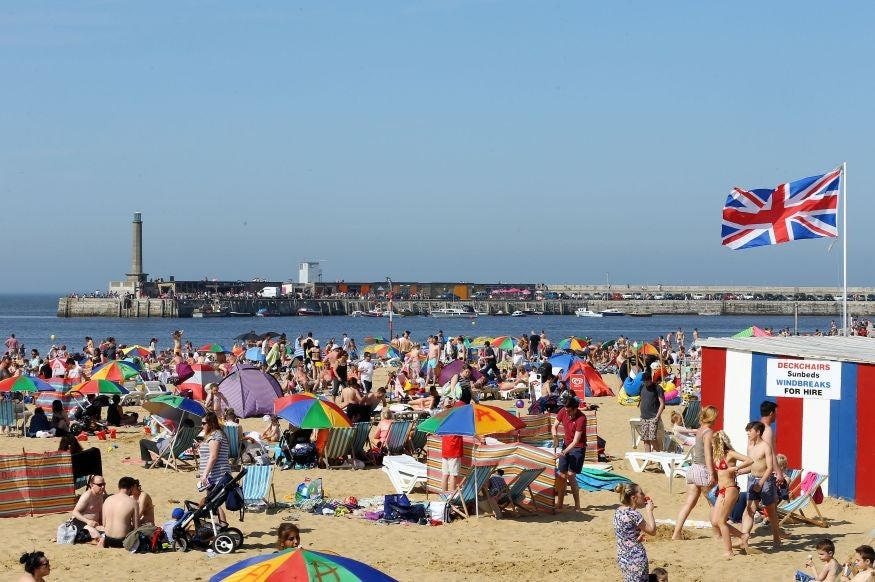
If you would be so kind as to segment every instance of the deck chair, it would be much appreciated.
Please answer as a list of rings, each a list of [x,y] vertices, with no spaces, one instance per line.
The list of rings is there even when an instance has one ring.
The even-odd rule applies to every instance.
[[[358,422],[353,425],[355,430],[352,442],[352,457],[365,460],[365,447],[369,442],[369,434],[371,426],[370,422]]]
[[[6,434],[10,436],[16,436],[19,434],[18,417],[15,406],[15,402],[10,399],[0,399],[0,427],[4,427],[8,429]]]
[[[143,388],[144,386],[143,396],[145,400],[149,400],[155,397],[169,393],[160,381],[143,381]]]
[[[514,510],[520,509],[529,513],[538,513],[534,506],[530,507],[523,504],[521,502],[525,495],[526,491],[528,491],[530,499],[534,500],[534,495],[531,489],[531,485],[541,474],[544,470],[543,466],[542,468],[532,468],[523,470],[507,484],[507,488],[505,494],[498,497],[498,503],[500,510],[508,507]]]
[[[473,466],[472,471],[464,478],[459,486],[446,500],[450,505],[451,510],[461,517],[468,518],[470,515],[468,509],[468,505],[475,502],[481,490],[488,486],[489,479],[497,468],[496,464]],[[486,500],[486,504],[493,512],[495,516],[500,516],[500,510],[494,506],[488,496],[485,496]]]
[[[625,456],[629,462],[634,472],[640,473],[644,471],[652,465],[659,466],[664,474],[670,479],[670,488],[672,479],[677,475],[686,475],[684,467],[690,458],[690,451],[686,454],[662,452],[627,452]]]
[[[264,507],[269,510],[277,506],[275,490],[273,483],[273,465],[253,465],[247,468],[247,472],[244,477],[242,486],[244,502],[246,509]]]
[[[796,489],[798,496],[783,504],[778,506],[777,510],[781,525],[790,520],[798,521],[820,527],[828,527],[826,520],[822,515],[813,499],[815,493],[828,477],[828,475],[811,472],[807,472]],[[803,509],[812,506],[818,517],[809,517],[805,515]]]
[[[383,465],[382,469],[388,476],[397,493],[410,494],[413,489],[419,485],[426,487],[427,481],[427,465],[414,459],[414,458],[408,455],[397,455],[383,457]]]
[[[424,454],[426,446],[428,434],[417,429],[421,421],[416,423],[416,424],[411,430],[410,438],[407,444],[407,448],[411,455],[418,458]]]
[[[700,424],[699,419],[699,415],[701,411],[701,401],[697,400],[692,400],[688,402],[683,414],[683,423],[686,428],[695,429],[699,428]]]
[[[172,467],[176,472],[180,471],[181,466],[190,467],[194,467],[188,460],[182,458],[182,455],[191,448],[197,436],[200,431],[200,427],[191,427],[183,425],[179,427],[172,440],[168,439],[169,443],[165,447],[155,459],[152,465],[153,468],[158,466],[157,461],[162,461],[164,465],[164,471]]]
[[[389,455],[398,455],[403,453],[407,444],[408,436],[412,422],[408,420],[400,421],[395,420],[391,423],[389,432],[387,436],[385,445]]]
[[[351,454],[351,448],[356,429],[351,427],[349,428],[333,428],[329,430],[329,434],[319,460],[324,465],[326,469],[339,468],[355,468],[354,460],[347,459]],[[332,466],[331,461],[339,461],[341,462]]]
[[[229,461],[231,465],[237,465],[241,464],[242,444],[240,438],[241,429],[238,424],[224,426],[223,430],[228,441]]]

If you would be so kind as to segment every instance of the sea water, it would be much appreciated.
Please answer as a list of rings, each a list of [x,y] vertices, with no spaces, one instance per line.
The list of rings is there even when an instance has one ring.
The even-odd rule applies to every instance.
[[[60,318],[56,316],[58,297],[54,295],[0,295],[0,334],[3,340],[13,333],[28,350],[35,347],[43,355],[52,344],[66,344],[69,352],[81,351],[88,335],[98,342],[109,336],[115,337],[118,344],[148,344],[151,338],[157,337],[159,350],[172,347],[171,332],[183,329],[184,339],[196,346],[217,341],[230,349],[234,337],[249,331],[285,333],[290,339],[309,332],[322,341],[333,337],[339,342],[344,332],[354,339],[361,350],[366,336],[389,336],[389,318],[356,318],[345,316],[218,318],[193,319],[189,318]],[[393,317],[393,334],[409,330],[414,341],[422,341],[442,329],[445,337],[462,335],[467,337],[508,335],[516,337],[544,330],[554,343],[568,336],[584,336],[599,340],[614,339],[621,335],[636,341],[652,341],[680,328],[684,330],[687,346],[692,342],[694,328],[698,330],[700,338],[730,336],[750,326],[794,329],[794,316],[676,316],[579,318],[574,316],[545,315],[524,317],[484,316],[473,319],[436,319],[424,316]],[[799,333],[810,334],[817,329],[826,332],[833,320],[840,324],[840,317],[799,316]]]

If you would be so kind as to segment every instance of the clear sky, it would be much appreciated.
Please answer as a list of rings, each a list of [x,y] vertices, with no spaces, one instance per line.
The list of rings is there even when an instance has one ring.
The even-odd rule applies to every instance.
[[[624,284],[841,285],[841,241],[817,240],[734,252],[720,246],[721,207],[732,186],[766,187],[830,170],[847,160],[849,199],[849,285],[875,285],[875,246],[872,242],[875,118],[872,114],[875,2],[537,2],[433,0],[398,2],[176,2],[11,2],[0,5],[0,200],[0,239],[5,253],[0,292],[105,290],[108,280],[122,279],[130,266],[130,218],[138,210],[144,219],[144,270],[154,277],[284,280],[295,277],[299,260],[322,260],[324,279],[514,281]]]

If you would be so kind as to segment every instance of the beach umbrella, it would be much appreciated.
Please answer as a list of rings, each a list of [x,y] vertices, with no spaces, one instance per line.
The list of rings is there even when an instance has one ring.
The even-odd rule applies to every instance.
[[[364,344],[366,345],[382,343],[389,343],[390,340],[383,337],[383,336],[376,335],[374,336],[366,336],[364,339]]]
[[[517,343],[517,339],[510,336],[499,336],[492,339],[490,343],[494,349],[505,350],[512,350]]]
[[[737,338],[752,337],[771,337],[771,334],[762,329],[757,326],[751,326],[739,332],[731,337]]]
[[[133,345],[128,347],[121,350],[124,355],[129,357],[133,357],[146,358],[152,355],[151,351],[147,348],[143,346],[139,345]]]
[[[365,346],[363,351],[367,353],[371,353],[376,356],[382,358],[400,358],[401,356],[400,352],[393,346],[389,344],[381,343],[383,344],[374,344]]]
[[[572,336],[563,339],[558,342],[557,347],[563,350],[577,351],[582,350],[590,344],[586,338]]]
[[[264,333],[263,333],[258,336],[258,339],[271,339],[275,337],[279,337],[283,334],[278,333],[278,332],[269,331]]]
[[[192,390],[192,395],[195,399],[202,400],[206,398],[205,386],[210,383],[214,383],[218,384],[222,381],[222,377],[210,364],[190,364],[193,374],[189,377],[177,387],[180,390]]]
[[[246,360],[264,363],[266,359],[265,355],[261,352],[261,348],[257,346],[246,349],[244,356]]]
[[[563,353],[551,357],[547,360],[554,369],[560,369],[566,372],[574,362],[583,360],[579,357],[569,353]]]
[[[210,582],[265,582],[304,581],[335,581],[339,582],[356,581],[393,582],[395,579],[364,563],[348,558],[329,553],[297,548],[293,548],[274,553],[261,555],[245,559],[226,568],[210,578]]]
[[[102,379],[93,379],[79,384],[70,389],[71,392],[75,392],[81,394],[118,394],[123,395],[129,392],[118,383],[113,381]]]
[[[659,357],[660,353],[658,349],[652,344],[644,342],[636,346],[636,354],[642,357],[645,356],[654,356]]]
[[[90,376],[92,380],[107,380],[122,383],[127,380],[140,375],[136,365],[131,362],[120,360],[114,360],[104,364],[93,370]]]
[[[201,403],[191,399],[169,394],[163,394],[143,403],[142,406],[147,411],[160,417],[174,421],[178,425],[184,417],[188,414],[201,418],[206,415],[206,410]]]
[[[602,343],[602,348],[607,349],[613,347],[617,340],[616,339],[612,339]]]
[[[0,381],[0,392],[10,392],[14,391],[23,392],[55,391],[56,387],[41,379],[29,376],[15,376]]]
[[[455,360],[442,367],[438,379],[439,384],[443,385],[450,381],[454,375],[458,374],[467,363],[462,360]],[[477,380],[481,375],[479,371],[472,367],[471,370],[472,373],[471,377],[472,381]]]
[[[469,344],[466,345],[471,348],[480,348],[485,347],[485,342],[490,341],[491,343],[492,338],[487,336],[478,336],[471,340]]]
[[[230,351],[224,348],[221,344],[215,343],[210,343],[200,347],[195,350],[199,352],[214,353],[230,353]]]
[[[235,340],[250,341],[254,341],[258,340],[260,336],[253,331],[255,330],[251,330],[251,331],[241,334],[233,338]]]
[[[277,416],[290,422],[293,426],[307,429],[330,428],[347,428],[352,426],[350,419],[335,403],[322,399],[308,393],[303,393],[279,398],[274,403],[274,411]]]

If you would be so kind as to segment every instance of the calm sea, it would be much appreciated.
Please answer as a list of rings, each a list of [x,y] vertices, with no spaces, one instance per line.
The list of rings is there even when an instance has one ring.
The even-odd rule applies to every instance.
[[[253,330],[258,333],[272,331],[293,337],[311,331],[319,339],[338,338],[345,332],[362,346],[364,337],[370,335],[388,336],[388,318],[312,317],[170,319],[57,318],[56,313],[58,297],[54,295],[0,295],[0,332],[5,340],[12,332],[29,349],[35,347],[43,353],[53,344],[66,344],[71,352],[81,350],[86,335],[99,340],[113,335],[119,343],[147,345],[151,337],[159,338],[159,348],[172,346],[170,335],[176,329],[184,329],[184,337],[196,346],[212,342],[232,345],[234,336]],[[436,319],[419,316],[398,318],[394,320],[395,333],[410,329],[415,340],[421,340],[441,329],[447,335],[488,336],[528,334],[531,330],[544,331],[554,341],[573,335],[607,340],[623,335],[634,340],[650,341],[659,336],[681,328],[685,331],[688,344],[692,338],[692,329],[697,328],[701,338],[729,336],[751,325],[780,329],[786,327],[794,329],[793,316],[676,316],[583,318],[550,315],[515,318],[494,316],[480,317],[475,320]],[[799,333],[813,333],[815,329],[828,330],[832,317],[798,317]]]

